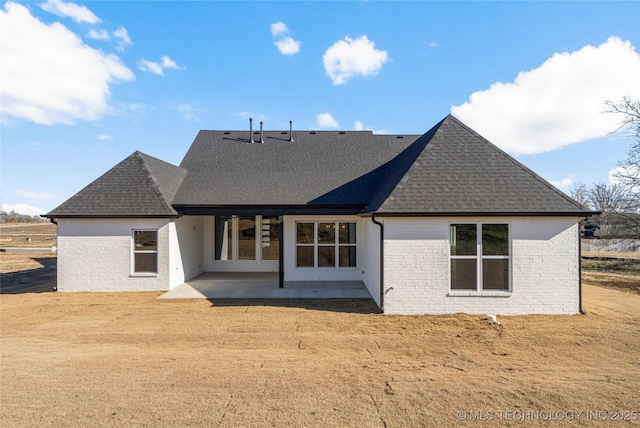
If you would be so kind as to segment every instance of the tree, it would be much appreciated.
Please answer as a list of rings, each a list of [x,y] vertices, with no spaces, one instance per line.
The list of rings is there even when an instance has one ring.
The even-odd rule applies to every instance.
[[[572,197],[586,207],[595,211],[600,211],[599,215],[585,220],[581,226],[588,228],[596,227],[599,231],[596,236],[603,238],[640,238],[640,218],[638,200],[623,186],[619,184],[596,184],[589,188],[577,182],[571,192]]]
[[[590,210],[590,207],[588,199],[588,195],[589,191],[584,183],[575,182],[570,190],[570,195],[572,199],[573,199],[585,208]]]
[[[629,234],[635,237],[640,237],[640,101],[625,95],[618,104],[607,100],[606,104],[609,108],[608,112],[620,115],[622,119],[619,126],[614,132],[623,132],[633,140],[632,144],[625,159],[619,162],[613,175],[618,181],[617,189],[603,189],[602,185],[597,189],[592,190],[600,195],[592,195],[597,198],[606,196],[602,193],[610,190],[613,194],[606,197],[616,199],[616,205],[607,207],[608,212],[613,212],[620,216]]]
[[[621,115],[623,118],[619,126],[614,132],[623,131],[634,140],[633,144],[627,153],[627,158],[618,163],[618,167],[614,175],[625,188],[638,197],[640,190],[640,101],[626,96],[618,103],[607,101],[605,104],[611,109],[607,112]]]

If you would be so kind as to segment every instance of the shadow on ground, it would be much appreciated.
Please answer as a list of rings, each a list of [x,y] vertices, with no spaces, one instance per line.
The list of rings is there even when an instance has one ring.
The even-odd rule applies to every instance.
[[[310,299],[295,299],[288,298],[284,299],[208,299],[212,307],[274,307],[297,308],[316,311],[338,312],[360,314],[381,314],[380,310],[372,299],[344,298]]]
[[[34,293],[53,292],[57,282],[57,260],[54,256],[47,258],[32,258],[43,266],[43,267],[16,272],[4,273],[0,274],[0,294],[15,294]]]

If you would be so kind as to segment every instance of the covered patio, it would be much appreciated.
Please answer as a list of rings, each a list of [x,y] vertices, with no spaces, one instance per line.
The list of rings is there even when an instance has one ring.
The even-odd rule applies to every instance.
[[[206,272],[176,287],[159,297],[163,299],[197,298],[216,299],[327,299],[335,298],[340,299],[348,298],[359,299],[368,299],[372,298],[362,281],[284,281],[284,287],[279,288],[279,276],[277,272]]]

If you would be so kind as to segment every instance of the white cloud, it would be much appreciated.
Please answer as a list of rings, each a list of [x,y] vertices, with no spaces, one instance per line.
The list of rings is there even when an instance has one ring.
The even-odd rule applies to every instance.
[[[330,113],[326,112],[328,113],[323,113],[316,115],[316,123],[318,127],[322,129],[339,128],[339,124],[333,117]]]
[[[573,177],[566,177],[560,180],[550,180],[549,182],[554,186],[559,189],[566,189],[570,187],[570,186],[574,184]]]
[[[141,71],[150,72],[159,75],[164,75],[164,69],[174,69],[179,70],[184,68],[179,66],[178,66],[174,60],[167,56],[162,56],[160,62],[155,62],[142,59],[138,62],[138,67]]]
[[[77,22],[85,22],[91,24],[95,24],[101,21],[99,18],[85,6],[81,6],[75,3],[69,2],[63,2],[59,0],[47,0],[47,2],[41,5],[42,9],[48,12],[59,16],[68,17]]]
[[[143,57],[138,63],[138,69],[145,72],[150,72],[154,74],[160,75],[164,75],[164,73],[163,69],[159,63],[146,60]]]
[[[285,23],[281,22],[279,22],[271,24],[271,33],[274,38],[277,37],[287,34],[288,34],[289,30]]]
[[[118,44],[116,48],[119,51],[124,51],[126,47],[127,47],[132,44],[132,42],[128,34],[128,32],[125,27],[120,27],[113,32],[114,37],[118,39],[119,40]]]
[[[293,55],[299,52],[301,42],[295,40],[289,37],[287,37],[274,43],[278,48],[281,53],[285,55]]]
[[[89,38],[99,40],[107,40],[111,39],[109,34],[106,30],[102,29],[98,30],[94,29],[92,29],[88,32],[87,37]]]
[[[179,67],[174,60],[167,56],[164,56],[160,59],[162,59],[162,64],[163,68],[178,69],[182,69],[182,67]]]
[[[285,23],[279,22],[271,24],[271,33],[274,38],[281,38],[274,43],[275,45],[282,54],[287,55],[293,55],[299,52],[300,48],[301,42],[294,39],[290,37],[286,37],[287,34],[289,34],[289,30]]]
[[[56,198],[56,196],[45,193],[40,193],[24,190],[16,190],[14,193],[20,196],[26,197],[34,199],[45,200],[51,200]]]
[[[122,52],[129,46],[133,43],[130,38],[127,30],[123,27],[116,29],[110,36],[109,32],[103,29],[98,30],[92,29],[88,32],[86,37],[97,40],[111,40],[112,36],[117,39],[116,49]]]
[[[72,123],[78,120],[95,120],[108,111],[109,85],[117,81],[129,81],[135,79],[133,73],[114,54],[106,54],[88,46],[74,33],[60,23],[46,25],[31,15],[27,8],[14,2],[6,2],[0,13],[0,24],[3,34],[0,44],[3,58],[0,67],[3,83],[0,89],[0,101],[2,114],[42,124]]]
[[[364,124],[364,123],[360,121],[356,121],[355,120],[353,129],[356,131],[370,131],[375,134],[388,134],[388,131],[384,129],[374,129],[374,127],[370,125]]]
[[[602,114],[606,109],[604,103],[607,99],[616,102],[626,95],[640,98],[640,56],[630,42],[612,37],[598,47],[588,45],[572,53],[556,53],[539,67],[530,71],[520,73],[513,82],[493,84],[489,89],[473,93],[467,102],[451,108],[452,113],[472,128],[503,149],[514,154],[532,154],[555,150],[567,145],[605,136],[617,128],[619,119],[615,114]]]
[[[369,40],[366,35],[354,39],[347,37],[343,40],[338,41],[328,48],[323,56],[323,61],[326,72],[332,80],[335,85],[345,84],[351,78],[355,75],[359,75],[364,77],[377,74],[385,63],[388,61],[388,55],[386,51],[375,49],[375,43]]]
[[[104,141],[112,140],[113,138],[114,137],[106,134],[100,134],[98,137],[99,140]]]
[[[20,204],[12,205],[2,204],[1,206],[2,211],[9,213],[13,211],[19,214],[33,216],[46,214],[46,211],[40,208],[36,207],[26,204]]]

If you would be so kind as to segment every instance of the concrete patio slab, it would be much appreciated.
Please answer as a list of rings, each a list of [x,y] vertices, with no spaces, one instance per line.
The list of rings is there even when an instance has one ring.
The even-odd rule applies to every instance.
[[[213,299],[303,299],[358,298],[372,299],[370,294],[362,281],[288,281],[284,283],[284,288],[279,288],[278,279],[278,273],[204,273],[193,279],[182,284],[160,296],[161,299],[200,298]]]

